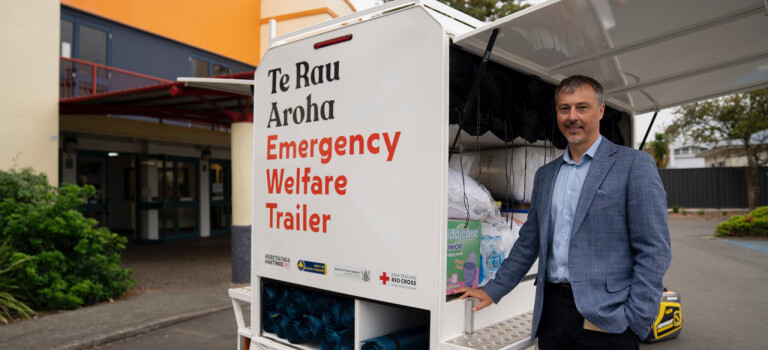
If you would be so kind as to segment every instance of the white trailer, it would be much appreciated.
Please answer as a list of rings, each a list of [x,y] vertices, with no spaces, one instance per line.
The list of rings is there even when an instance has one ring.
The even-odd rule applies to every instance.
[[[430,349],[513,349],[530,347],[530,313],[533,303],[535,270],[498,304],[472,315],[464,300],[446,298],[447,195],[449,156],[461,149],[503,149],[523,145],[564,146],[553,122],[553,87],[564,77],[575,73],[592,76],[605,85],[610,116],[604,119],[601,131],[614,141],[632,147],[632,116],[719,95],[763,87],[768,81],[768,25],[765,0],[704,1],[596,0],[552,0],[491,23],[482,23],[434,1],[398,1],[273,39],[254,76],[254,165],[251,288],[230,290],[238,321],[238,345],[280,349],[317,348],[316,344],[294,345],[262,329],[263,285],[274,282],[345,297],[354,301],[354,349],[359,349],[363,340],[412,326],[428,325]],[[250,326],[245,320],[240,303],[250,303]],[[463,129],[457,145],[453,143],[460,124]],[[513,201],[524,202],[527,189]],[[502,194],[515,197],[514,191],[504,188]],[[535,160],[522,164],[534,170]]]

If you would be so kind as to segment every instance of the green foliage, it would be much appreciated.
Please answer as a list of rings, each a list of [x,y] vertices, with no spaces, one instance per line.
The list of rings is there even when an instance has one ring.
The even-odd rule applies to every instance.
[[[655,141],[650,141],[646,147],[647,151],[652,155],[655,161],[657,168],[665,168],[667,164],[668,160],[668,139],[664,133],[655,133]]]
[[[8,239],[1,239],[0,246],[0,322],[8,324],[9,320],[13,320],[14,316],[19,316],[23,318],[29,318],[34,312],[31,308],[24,303],[22,297],[18,294],[19,286],[14,283],[14,276],[24,262],[30,260],[30,257],[22,253],[14,252],[10,249]]]
[[[759,207],[754,210],[749,215],[756,219],[768,218],[768,206],[762,206],[764,207]]]
[[[698,214],[701,216],[705,215],[705,211],[704,210],[700,210],[699,209]]]
[[[10,247],[13,251],[31,257],[23,262],[12,280],[19,288],[19,292],[33,309],[40,310],[70,309],[119,297],[134,283],[129,270],[120,267],[120,254],[125,249],[126,239],[102,227],[97,227],[97,221],[83,217],[79,210],[85,198],[94,196],[96,192],[92,186],[65,185],[57,189],[49,185],[44,175],[36,174],[30,169],[0,171],[0,238],[11,241]]]
[[[722,214],[723,216],[727,216],[728,214],[728,212],[727,211],[723,211]]]
[[[687,214],[687,210],[683,208],[682,211],[682,215],[686,216]]]
[[[713,143],[723,140],[743,140],[749,142],[751,137],[762,130],[768,129],[768,87],[744,93],[736,94],[720,98],[682,106],[676,109],[675,113],[678,117],[666,130],[666,134],[672,137],[684,135],[696,142]]]
[[[678,213],[680,209],[681,208],[677,205],[675,205],[672,207],[673,213]]]
[[[437,0],[440,2],[482,21],[493,21],[531,6],[523,0]],[[382,2],[386,3],[395,0],[385,0]]]
[[[719,237],[736,236],[768,236],[768,205],[754,210],[748,215],[734,216],[728,220],[717,225],[716,231],[715,235]]]
[[[473,17],[482,21],[492,21],[501,18],[530,6],[531,5],[518,0],[437,0],[449,6],[459,10]]]

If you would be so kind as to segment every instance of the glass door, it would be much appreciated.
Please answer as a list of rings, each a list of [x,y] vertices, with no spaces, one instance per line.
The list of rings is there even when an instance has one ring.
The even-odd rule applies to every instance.
[[[82,151],[78,153],[77,162],[77,182],[78,186],[91,185],[96,189],[96,194],[92,197],[86,198],[85,203],[82,207],[82,212],[85,217],[96,219],[99,223],[99,226],[107,226],[108,220],[108,184],[109,158],[106,153],[98,152]]]
[[[195,158],[167,157],[164,172],[164,185],[167,202],[165,210],[165,219],[169,228],[168,232],[168,238],[175,238],[196,237],[200,235],[199,222],[199,160]]]
[[[167,210],[168,205],[166,196],[167,190],[166,169],[168,165],[165,155],[138,155],[136,161],[136,177],[137,219],[137,240],[141,242],[165,242],[168,237],[168,230],[174,227],[169,225]]]
[[[231,161],[227,160],[211,160],[209,164],[210,173],[209,174],[209,181],[211,197],[210,204],[210,212],[211,234],[231,233]]]

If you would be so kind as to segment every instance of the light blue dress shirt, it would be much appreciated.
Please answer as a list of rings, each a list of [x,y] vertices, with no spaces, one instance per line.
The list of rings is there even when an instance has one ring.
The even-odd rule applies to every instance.
[[[551,226],[553,230],[549,236],[550,238],[547,262],[547,281],[554,283],[569,283],[568,260],[568,249],[572,232],[573,220],[582,187],[591,164],[592,159],[602,140],[601,134],[593,145],[587,150],[578,163],[571,159],[568,146],[563,156],[563,162],[558,171],[552,196],[550,219]]]

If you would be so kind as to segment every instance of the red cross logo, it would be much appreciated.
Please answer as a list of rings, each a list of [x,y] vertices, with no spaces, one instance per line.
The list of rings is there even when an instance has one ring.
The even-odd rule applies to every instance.
[[[383,283],[383,285],[387,285],[386,284],[390,279],[386,274],[386,272],[384,272],[379,278]]]

